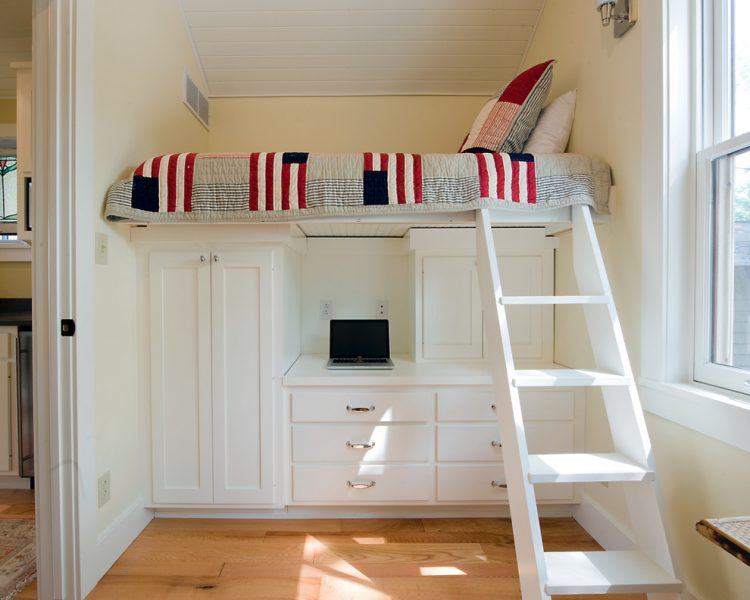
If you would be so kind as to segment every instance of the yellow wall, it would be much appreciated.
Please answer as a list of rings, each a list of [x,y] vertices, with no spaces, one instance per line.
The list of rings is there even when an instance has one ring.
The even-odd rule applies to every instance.
[[[32,277],[31,272],[31,262],[0,262],[0,298],[31,298]]]
[[[262,151],[306,151],[335,152],[360,151],[455,152],[459,148],[477,113],[487,99],[483,97],[404,97],[215,98],[211,99],[211,118],[210,145],[212,151],[235,152]]]
[[[135,265],[134,249],[128,240],[128,227],[108,224],[101,217],[104,197],[108,187],[147,156],[188,150],[207,151],[207,132],[181,102],[183,73],[186,66],[196,81],[200,81],[199,71],[176,0],[153,2],[149,0],[99,0],[95,3],[94,126],[95,179],[96,205],[96,229],[109,235],[109,265],[95,267],[95,380],[96,412],[95,419],[97,475],[111,471],[111,501],[99,510],[98,527],[100,533],[137,500],[142,480],[139,459],[139,451],[151,436],[139,426],[136,362]]]
[[[11,124],[16,122],[16,101],[13,99],[0,99],[0,124]]]
[[[643,137],[641,90],[642,27],[637,26],[619,41],[613,38],[611,27],[603,29],[590,0],[548,0],[526,60],[527,66],[549,58],[557,59],[551,97],[577,87],[578,101],[569,151],[598,155],[611,165],[617,190],[617,200],[609,225],[597,227],[633,366],[639,368],[641,285],[641,228],[648,200],[641,195],[641,152]],[[704,517],[747,514],[750,491],[750,462],[748,454],[652,415],[646,415],[664,495],[665,518],[669,536],[681,574],[692,593],[701,600],[742,600],[750,589],[750,570],[694,532],[694,523]],[[590,365],[590,350],[579,334],[585,325],[579,308],[559,308],[556,314],[555,361],[572,366]],[[593,451],[607,450],[611,443],[607,422],[600,398],[591,393],[587,409],[587,447]],[[586,488],[586,495],[619,521],[629,523],[620,487],[599,485]],[[557,293],[574,293],[569,237],[562,238],[556,275]]]

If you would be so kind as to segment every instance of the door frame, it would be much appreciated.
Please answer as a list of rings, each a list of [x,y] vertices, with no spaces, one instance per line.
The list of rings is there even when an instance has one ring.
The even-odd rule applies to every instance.
[[[93,135],[93,0],[33,0],[33,81],[34,149],[33,280],[34,384],[38,598],[83,598],[99,578],[95,561],[97,509],[95,487],[96,477],[94,447],[93,372],[87,367],[93,363],[93,185],[92,181]],[[61,336],[60,319],[73,318],[77,327],[74,337]]]

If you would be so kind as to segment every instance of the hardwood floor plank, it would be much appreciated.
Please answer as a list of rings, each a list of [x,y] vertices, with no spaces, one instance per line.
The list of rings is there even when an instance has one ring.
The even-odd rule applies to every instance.
[[[520,596],[511,525],[509,519],[383,519],[302,521],[298,520],[265,521],[157,519],[140,535],[97,586],[90,597],[95,600],[128,599],[138,597],[158,599],[208,599],[391,600],[519,600]],[[573,519],[543,519],[542,530],[547,549],[599,549],[592,539]],[[614,600],[644,600],[646,596],[608,596]]]

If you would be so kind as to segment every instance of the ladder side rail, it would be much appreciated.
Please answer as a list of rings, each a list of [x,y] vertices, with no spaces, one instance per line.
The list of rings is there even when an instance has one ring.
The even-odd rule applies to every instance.
[[[503,459],[522,597],[526,600],[550,600],[545,590],[547,575],[538,513],[533,485],[529,481],[529,467],[528,452],[518,390],[512,383],[514,368],[506,311],[505,307],[499,302],[502,291],[490,217],[487,209],[479,209],[476,213],[477,271],[484,316],[483,320],[496,404],[496,411],[503,448]]]
[[[615,451],[655,471],[652,448],[626,348],[621,326],[612,297],[610,286],[588,206],[573,206],[573,263],[580,294],[605,294],[611,299],[607,305],[588,305],[583,307],[592,348],[597,368],[616,371],[631,378],[631,385],[619,388],[603,388],[602,392]],[[623,485],[636,544],[645,554],[669,573],[675,574],[658,499],[658,491],[655,481]],[[651,594],[650,600],[678,598],[677,594]]]

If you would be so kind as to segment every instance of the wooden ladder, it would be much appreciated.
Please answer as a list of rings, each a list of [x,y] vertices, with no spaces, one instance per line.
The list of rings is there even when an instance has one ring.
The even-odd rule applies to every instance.
[[[650,600],[678,600],[681,585],[674,572],[657,497],[652,449],[609,283],[588,206],[572,206],[574,271],[581,296],[503,296],[489,213],[487,209],[477,210],[477,264],[486,335],[503,450],[503,461],[523,600],[549,600],[551,595],[577,595],[619,593],[648,593]],[[628,482],[623,486],[634,532],[636,550],[588,552],[544,552],[534,489],[536,483],[554,483]],[[559,454],[529,455],[518,390],[527,387],[576,387],[601,386],[615,449],[613,454]],[[579,304],[584,306],[587,327],[596,363],[594,369],[516,370],[513,360],[506,311],[507,305],[537,305],[542,304]]]

